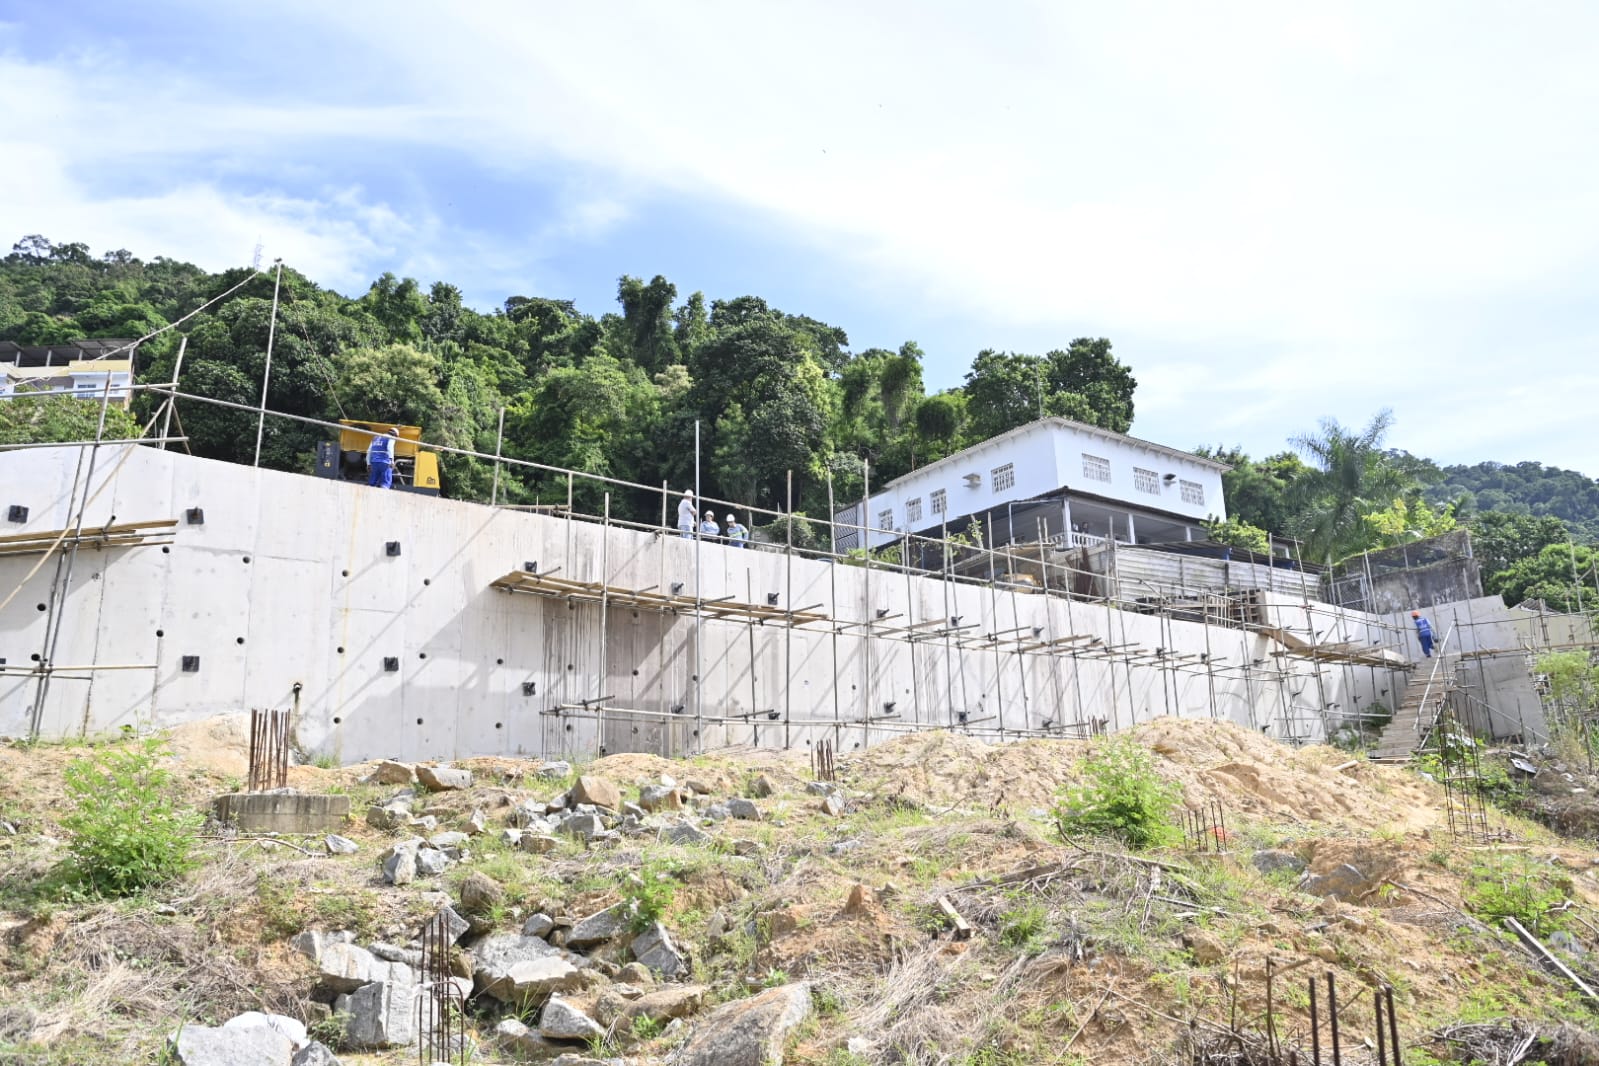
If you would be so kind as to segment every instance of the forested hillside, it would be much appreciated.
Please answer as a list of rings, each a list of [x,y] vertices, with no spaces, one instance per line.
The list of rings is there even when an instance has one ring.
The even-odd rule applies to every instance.
[[[1104,339],[1080,339],[1042,356],[986,351],[976,354],[963,387],[927,395],[919,346],[853,351],[845,329],[770,306],[756,295],[709,300],[697,291],[685,297],[664,277],[619,279],[616,309],[595,315],[557,297],[513,295],[490,315],[463,306],[460,290],[441,280],[427,286],[386,273],[358,298],[348,298],[284,269],[268,406],[276,411],[322,419],[354,418],[420,425],[431,443],[493,452],[500,408],[505,408],[505,455],[650,485],[692,486],[695,420],[702,421],[705,491],[712,496],[781,509],[792,469],[796,511],[823,514],[829,473],[841,500],[859,496],[865,460],[877,484],[1048,411],[1124,431],[1132,424],[1135,379]],[[0,338],[39,345],[85,337],[136,337],[177,319],[248,277],[247,269],[214,274],[162,257],[146,262],[123,250],[94,257],[85,245],[29,236],[0,262]],[[179,331],[189,337],[181,378],[183,391],[253,406],[260,399],[274,279],[264,273],[232,296],[141,349],[140,380],[170,381]],[[187,401],[177,409],[195,454],[247,463],[254,453],[253,415]],[[323,429],[269,419],[262,461],[273,468],[307,470]],[[447,495],[485,500],[490,492],[490,463],[448,456],[442,467]],[[502,499],[564,498],[565,485],[524,472],[501,482]],[[657,513],[659,496],[614,501],[623,512]],[[583,503],[597,510],[599,489],[582,485]]]
[[[505,456],[647,485],[692,486],[695,422],[701,422],[704,490],[709,496],[783,510],[791,470],[796,513],[824,515],[830,476],[838,501],[858,498],[867,462],[875,485],[1037,417],[1041,410],[1126,432],[1133,424],[1136,379],[1105,339],[1082,338],[1042,355],[979,351],[959,388],[927,394],[918,344],[854,351],[844,328],[772,307],[758,296],[683,296],[666,278],[619,278],[615,308],[596,314],[554,297],[514,295],[488,315],[466,307],[456,286],[384,274],[360,297],[346,298],[287,268],[282,275],[268,407],[319,421],[349,418],[420,425],[428,442],[492,454],[503,408]],[[1216,539],[1264,551],[1267,532],[1297,541],[1305,558],[1320,562],[1472,525],[1490,591],[1575,605],[1576,581],[1599,586],[1599,566],[1586,567],[1583,544],[1599,538],[1599,484],[1580,474],[1532,463],[1446,467],[1384,446],[1392,421],[1386,411],[1358,430],[1329,420],[1260,461],[1235,448],[1198,448],[1233,467],[1225,482],[1231,521],[1213,528]],[[0,261],[0,339],[41,345],[89,337],[139,337],[178,320],[243,282],[242,288],[141,348],[140,380],[170,381],[181,334],[188,336],[181,390],[246,406],[258,403],[272,315],[273,276],[238,269],[215,274],[161,256],[147,262],[122,249],[95,257],[85,245],[28,236]],[[183,400],[176,409],[190,448],[198,455],[248,463],[254,454],[254,415]],[[32,402],[0,411],[0,441],[83,437],[83,412]],[[267,421],[262,464],[307,472],[325,429],[284,419]],[[565,501],[565,478],[509,467],[501,480],[501,498],[510,502]],[[492,463],[448,454],[443,464],[444,491],[455,498],[487,499]],[[643,520],[659,513],[659,492],[613,492],[614,513]],[[599,511],[601,486],[579,482],[579,507]],[[133,413],[146,418],[155,402],[144,395]],[[125,418],[110,427],[118,435],[137,431]]]

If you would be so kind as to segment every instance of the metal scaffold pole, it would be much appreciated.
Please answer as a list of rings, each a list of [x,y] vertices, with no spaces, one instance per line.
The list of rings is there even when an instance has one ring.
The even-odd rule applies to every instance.
[[[282,259],[275,259],[276,269],[268,339],[265,356],[265,364],[259,410],[258,429],[253,466],[259,467],[263,439],[275,333],[282,269]]]

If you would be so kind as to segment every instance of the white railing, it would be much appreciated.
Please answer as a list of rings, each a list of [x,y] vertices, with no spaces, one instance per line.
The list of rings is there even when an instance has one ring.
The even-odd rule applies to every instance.
[[[1079,548],[1098,547],[1106,544],[1106,538],[1074,531],[1051,534],[1047,539],[1052,546],[1059,547],[1068,547]]]

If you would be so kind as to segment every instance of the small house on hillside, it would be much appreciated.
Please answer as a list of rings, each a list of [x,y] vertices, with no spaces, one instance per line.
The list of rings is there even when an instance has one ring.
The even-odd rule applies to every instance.
[[[99,400],[109,388],[109,399],[126,408],[131,402],[136,347],[133,341],[113,339],[75,340],[65,344],[26,346],[10,341],[0,341],[0,399],[32,395],[73,395],[81,398]]]
[[[974,521],[983,532],[983,541],[995,546],[1044,540],[1062,547],[1094,547],[1105,543],[1146,544],[1203,540],[1205,519],[1226,519],[1221,475],[1228,467],[1194,454],[1063,418],[1052,417],[1030,422],[902,476],[872,492],[863,518],[860,502],[835,514],[835,550],[842,552],[861,547],[863,525],[866,546],[876,550],[908,534],[932,537],[966,531]]]

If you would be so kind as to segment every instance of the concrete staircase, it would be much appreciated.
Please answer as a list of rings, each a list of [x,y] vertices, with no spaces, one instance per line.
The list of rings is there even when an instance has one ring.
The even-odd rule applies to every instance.
[[[1375,761],[1405,761],[1413,756],[1435,721],[1445,700],[1455,685],[1453,662],[1441,658],[1424,661],[1407,685],[1392,719],[1386,726],[1369,758]]]

